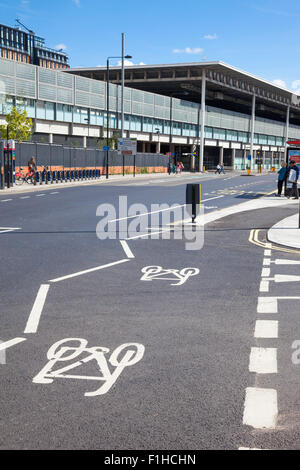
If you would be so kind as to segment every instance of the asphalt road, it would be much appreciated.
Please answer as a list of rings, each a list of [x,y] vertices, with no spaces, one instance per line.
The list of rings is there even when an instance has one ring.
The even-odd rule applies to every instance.
[[[280,323],[279,338],[259,339],[253,337],[263,264],[266,256],[265,247],[248,242],[252,228],[260,229],[259,238],[264,244],[265,230],[282,218],[295,212],[295,206],[246,212],[221,219],[205,227],[203,249],[187,252],[184,239],[176,239],[174,230],[168,239],[145,237],[128,240],[124,250],[119,239],[101,241],[95,236],[99,219],[98,206],[105,203],[118,207],[119,196],[128,196],[128,205],[141,202],[151,211],[151,203],[184,204],[186,182],[201,182],[203,199],[207,212],[238,204],[248,200],[267,196],[275,187],[275,176],[245,177],[228,175],[208,178],[166,176],[154,182],[151,178],[134,183],[95,185],[63,189],[56,186],[51,190],[0,196],[0,225],[1,341],[20,340],[0,354],[1,392],[0,449],[237,449],[241,447],[274,449],[299,448],[299,367],[291,362],[292,343],[300,337],[300,321],[297,300],[280,301],[276,319]],[[258,429],[243,423],[246,388],[258,386],[275,389],[278,394],[278,417],[274,429]],[[249,353],[253,346],[277,348],[278,372],[262,375],[249,371]],[[272,296],[297,296],[297,282],[280,284],[270,281],[269,291]],[[300,260],[299,252],[272,251],[272,258]],[[272,266],[272,271],[297,275],[298,265]],[[152,266],[159,266],[168,271],[148,270]],[[5,228],[19,229],[4,233]],[[184,268],[195,268],[190,274]]]

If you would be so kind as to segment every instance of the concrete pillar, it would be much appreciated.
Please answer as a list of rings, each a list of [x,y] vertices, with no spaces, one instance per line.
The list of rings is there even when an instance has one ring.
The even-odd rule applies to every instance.
[[[146,143],[144,142],[142,142],[142,153],[145,153],[146,151]]]
[[[87,146],[87,137],[85,136],[83,136],[83,147],[86,148]]]
[[[273,168],[274,164],[274,153],[272,150],[271,155],[271,168]]]
[[[223,165],[224,157],[224,149],[225,148],[221,147],[219,149],[219,165]]]
[[[53,144],[53,135],[51,132],[49,135],[49,144]]]
[[[236,150],[234,147],[232,150],[231,160],[231,164],[233,171],[235,168],[235,162]]]
[[[251,164],[251,169],[253,169],[254,165],[254,159],[253,148],[254,142],[255,124],[255,113],[256,97],[254,93],[252,99],[252,104],[251,123],[251,127],[250,146]]]
[[[156,153],[160,153],[160,142],[157,142],[156,145]]]
[[[264,169],[266,164],[265,159],[266,159],[265,152],[266,151],[262,150],[262,158],[263,162],[262,166]]]
[[[200,146],[199,167],[199,171],[203,171],[204,154],[204,150],[205,128],[205,114],[206,92],[206,72],[204,68],[202,71],[202,78],[201,99],[201,135]]]

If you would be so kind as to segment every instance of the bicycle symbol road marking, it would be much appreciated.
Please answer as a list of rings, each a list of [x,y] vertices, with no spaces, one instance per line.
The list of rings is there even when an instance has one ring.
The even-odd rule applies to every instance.
[[[106,394],[114,384],[124,369],[137,363],[143,358],[145,348],[142,344],[136,343],[125,343],[116,348],[110,355],[108,359],[105,356],[111,351],[107,348],[103,347],[87,347],[87,340],[79,338],[67,338],[57,342],[51,346],[47,353],[48,362],[45,366],[33,379],[33,383],[46,384],[53,383],[54,378],[63,378],[104,381],[103,386],[92,392],[86,392],[85,396],[93,397]],[[100,376],[73,375],[65,373],[77,367],[92,361],[95,360],[99,368]],[[82,355],[81,359],[61,368],[54,370],[55,364],[70,361],[80,357]],[[77,346],[71,344],[75,342]],[[125,355],[121,356],[122,352]]]
[[[176,281],[171,284],[173,286],[178,286],[183,284],[192,276],[198,275],[200,271],[198,268],[194,268],[190,267],[179,270],[173,269],[164,269],[160,266],[149,266],[142,269],[143,276],[141,277],[141,281],[163,280]]]

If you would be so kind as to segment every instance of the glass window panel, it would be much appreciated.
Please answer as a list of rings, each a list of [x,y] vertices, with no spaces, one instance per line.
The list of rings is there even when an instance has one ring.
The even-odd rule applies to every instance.
[[[213,134],[215,139],[220,139],[225,140],[226,138],[226,133],[224,129],[222,129],[214,128],[213,130]]]
[[[229,130],[226,131],[227,140],[233,141],[237,141],[238,139],[238,135],[237,131]]]
[[[276,145],[276,137],[274,136],[268,136],[268,145]]]
[[[36,107],[36,115],[38,119],[46,119],[46,114],[45,103],[40,101],[38,101]]]
[[[46,119],[49,120],[54,120],[54,103],[45,102],[45,111]]]
[[[259,144],[267,145],[268,143],[268,137],[265,135],[260,134],[259,137]]]
[[[56,107],[56,116],[58,121],[63,121],[64,119],[63,105],[61,104],[57,104]]]
[[[213,137],[213,128],[209,127],[205,127],[205,138],[209,138],[212,139]]]

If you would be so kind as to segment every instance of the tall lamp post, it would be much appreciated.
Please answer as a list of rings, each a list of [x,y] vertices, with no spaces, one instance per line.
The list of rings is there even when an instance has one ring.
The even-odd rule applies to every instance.
[[[109,64],[110,59],[122,59],[122,64],[124,59],[130,59],[133,57],[129,55],[124,56],[111,56],[107,58],[107,62],[106,81],[106,88],[107,102],[106,104],[107,118],[106,133],[107,131],[106,148],[106,179],[110,178],[109,177],[109,115],[110,111],[109,106]]]
[[[156,153],[160,153],[160,130],[159,128],[155,128],[156,133],[158,137],[158,152]]]

